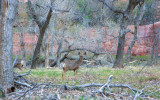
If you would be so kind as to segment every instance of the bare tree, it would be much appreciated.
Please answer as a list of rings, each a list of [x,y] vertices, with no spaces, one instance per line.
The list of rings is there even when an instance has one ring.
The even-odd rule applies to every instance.
[[[45,32],[48,26],[52,15],[52,11],[55,12],[55,11],[62,12],[68,12],[68,10],[62,10],[56,9],[50,6],[49,9],[48,14],[47,12],[47,17],[45,18],[46,19],[41,21],[40,17],[37,15],[35,10],[32,5],[30,0],[28,1],[28,5],[30,9],[31,14],[34,20],[37,24],[39,28],[40,32],[40,35],[39,33],[37,44],[34,52],[31,68],[34,69],[36,68],[36,63],[38,59],[40,54],[40,50],[42,43]],[[56,0],[51,0],[51,6],[55,1]],[[40,7],[45,8],[43,6]],[[39,4],[38,6],[40,6]]]
[[[156,8],[151,8],[153,9],[149,9],[149,10],[151,14],[150,18],[151,16],[151,19],[153,26],[152,25],[153,29],[152,27],[153,33],[153,43],[152,47],[151,60],[150,65],[151,65],[155,64],[156,66],[157,62],[158,53],[159,39],[159,34],[160,30],[159,29],[157,30],[155,29],[155,25],[156,17],[157,19],[155,12],[156,14],[155,9]],[[157,3],[157,1],[153,2],[156,3]]]
[[[115,7],[109,5],[108,2],[107,2],[104,0],[98,0],[101,2],[106,5],[109,9],[115,13],[118,13],[122,15],[120,25],[119,37],[118,41],[118,45],[117,49],[116,58],[114,63],[113,68],[118,68],[123,67],[122,63],[124,52],[125,41],[125,37],[126,33],[130,32],[131,31],[127,29],[128,23],[130,21],[130,17],[133,12],[133,11],[137,5],[139,5],[144,2],[145,2],[144,0],[140,0],[138,3],[137,0],[129,0],[129,2],[126,9],[124,10],[118,10],[114,8]]]
[[[13,80],[13,74],[12,57],[12,52],[13,46],[12,37],[13,25],[16,13],[17,2],[18,4],[17,0],[5,0],[1,1],[1,12],[2,12],[0,16],[1,20],[0,21],[1,22],[0,25],[0,83],[4,88],[7,93],[8,91],[6,90],[10,90],[14,85]]]
[[[138,32],[137,31],[140,23],[143,17],[145,10],[145,4],[143,4],[143,6],[139,8],[140,10],[139,9],[139,14],[135,13],[134,22],[134,28],[133,37],[131,42],[128,47],[127,52],[126,60],[130,61],[128,60],[130,60],[132,47],[133,47],[137,39],[137,34]]]
[[[155,58],[155,63],[153,64],[157,65],[158,52],[158,50],[160,39],[160,35],[158,33],[158,37],[156,45]]]
[[[38,41],[34,52],[31,68],[34,69],[36,68],[36,63],[39,57],[40,53],[40,48],[42,44],[44,33],[45,35],[45,30],[46,30],[51,18],[52,14],[52,10],[53,9],[49,8],[49,11],[45,20],[41,21],[38,15],[36,15],[36,13],[32,5],[30,0],[28,1],[28,5],[30,9],[31,14],[34,20],[37,24],[39,28],[40,32],[38,39]]]

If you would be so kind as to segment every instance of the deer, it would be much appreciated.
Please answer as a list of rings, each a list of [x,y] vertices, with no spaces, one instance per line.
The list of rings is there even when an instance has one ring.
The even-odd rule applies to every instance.
[[[25,61],[22,59],[17,59],[16,64],[15,62],[14,68],[17,68],[21,70],[22,71],[23,66],[24,68]]]
[[[77,60],[65,61],[62,63],[61,63],[63,70],[62,76],[62,80],[66,79],[65,78],[65,73],[70,70],[73,70],[74,72],[74,77],[77,73],[77,71],[82,63],[84,58],[82,54],[79,52],[78,55],[79,55],[79,59]],[[86,52],[83,54],[86,55]]]

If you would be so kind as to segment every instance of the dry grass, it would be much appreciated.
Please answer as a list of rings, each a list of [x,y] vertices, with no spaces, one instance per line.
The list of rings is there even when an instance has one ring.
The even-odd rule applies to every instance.
[[[159,87],[160,89],[160,83],[154,86],[152,86],[150,85],[156,84],[154,83],[160,82],[160,68],[158,67],[153,66],[151,67],[145,67],[141,72],[142,67],[138,67],[128,66],[126,68],[122,69],[114,69],[110,67],[103,67],[89,68],[85,68],[83,67],[78,70],[78,75],[74,76],[74,75],[73,71],[68,71],[66,74],[66,78],[63,82],[62,79],[62,69],[56,68],[47,69],[45,68],[40,68],[32,70],[30,75],[25,78],[27,78],[32,81],[37,81],[40,83],[46,83],[50,82],[52,83],[61,84],[76,85],[88,83],[105,83],[110,75],[112,75],[115,77],[111,80],[111,84],[128,84],[132,87],[137,89],[140,90],[148,86],[150,86],[152,87],[149,87],[143,90],[148,94],[151,93],[155,91],[152,95],[154,98],[160,98],[160,95],[159,90],[157,93],[156,91]],[[87,92],[84,90],[80,91],[74,90],[72,91],[61,91],[61,98],[67,98],[69,99],[77,97],[76,95],[81,94],[79,97],[79,98],[83,98],[88,92]],[[15,70],[18,71],[20,73],[24,73],[28,71],[28,69],[26,69],[21,72],[19,70]],[[114,89],[116,90],[112,89],[116,92],[118,90]],[[56,89],[54,90],[53,88],[53,91],[57,91]],[[72,92],[73,95],[72,96],[70,92]]]

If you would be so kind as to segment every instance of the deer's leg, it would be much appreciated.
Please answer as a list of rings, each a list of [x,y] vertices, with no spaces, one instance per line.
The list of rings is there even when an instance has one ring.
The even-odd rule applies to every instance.
[[[23,65],[18,68],[22,71],[22,69]]]
[[[77,70],[75,70],[75,75],[77,75]]]
[[[74,77],[76,74],[76,70],[74,70]]]
[[[74,71],[74,77],[75,75],[75,69]]]
[[[63,70],[62,76],[62,80],[66,79],[65,78],[65,71]]]

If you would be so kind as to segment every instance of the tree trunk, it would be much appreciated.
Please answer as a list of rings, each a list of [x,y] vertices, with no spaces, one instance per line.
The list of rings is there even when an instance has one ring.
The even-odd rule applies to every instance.
[[[127,27],[127,23],[128,19],[127,18],[123,16],[120,28],[119,37],[118,41],[118,45],[117,49],[116,58],[114,63],[113,68],[121,68],[124,66],[122,64],[124,52],[125,40],[125,34],[127,34],[123,31],[126,30]]]
[[[154,19],[153,21],[153,35],[154,33],[153,44],[152,49],[151,60],[150,64],[152,65],[153,63],[155,51],[155,49],[156,37],[157,36],[155,32],[154,23]]]
[[[122,64],[124,52],[125,41],[125,37],[126,33],[125,31],[128,25],[128,23],[127,23],[129,19],[130,16],[135,8],[138,4],[137,5],[137,0],[129,0],[129,3],[127,9],[124,11],[121,24],[120,29],[119,37],[117,51],[115,62],[113,66],[113,68],[123,68],[123,64]],[[143,0],[140,2],[144,3],[146,1]]]
[[[40,54],[40,50],[42,43],[45,32],[42,31],[42,29],[40,29],[40,34],[38,38],[37,44],[34,52],[32,63],[31,67],[32,69],[36,69],[36,65],[37,61],[39,58]]]
[[[6,4],[5,0],[1,0],[3,1],[0,1],[1,5],[0,3],[0,84],[3,85],[3,63],[2,65],[3,61],[3,57],[2,59],[3,53],[3,49],[2,51],[3,47],[3,33],[4,35],[3,26],[3,21],[5,14],[5,8]]]
[[[48,34],[47,32],[44,36],[42,43],[41,50],[43,59],[44,58],[46,58],[46,54],[47,42],[47,34]]]
[[[124,35],[120,37],[119,38],[118,42],[118,46],[117,50],[115,64],[114,62],[113,68],[122,68],[123,67],[122,63],[124,51],[125,41],[125,35]]]
[[[128,46],[126,59],[128,61],[130,61],[131,53],[131,51],[137,39],[137,33],[136,31],[133,36],[132,40],[129,46]],[[135,30],[137,31],[137,29]]]
[[[56,65],[58,68],[60,65],[61,52],[63,41],[63,40],[62,38],[59,44],[59,46],[57,52],[57,57],[56,62],[57,60]]]
[[[4,0],[2,1],[3,3],[3,15],[5,12],[4,18],[4,20],[2,16],[1,25],[1,31],[0,40],[2,45],[0,47],[0,59],[1,57],[0,66],[1,64],[0,68],[1,72],[0,72],[2,76],[0,76],[0,81],[5,90],[9,89],[10,88],[14,85],[13,80],[13,75],[12,58],[13,42],[12,40],[14,19],[15,19],[17,3],[18,3],[17,0]]]
[[[128,23],[127,23],[129,19],[130,16],[137,5],[138,5],[137,0],[129,0],[129,3],[127,7],[124,11],[122,10],[118,10],[111,6],[108,6],[110,5],[106,2],[104,1],[106,0],[98,0],[101,2],[106,5],[109,9],[115,13],[118,13],[123,15],[122,17],[122,21],[120,25],[120,28],[119,37],[117,51],[116,58],[114,63],[113,68],[117,68],[118,66],[118,68],[123,67],[122,63],[124,51],[125,41],[125,34],[127,33],[126,29],[128,25]],[[142,3],[146,0],[142,0],[138,3],[141,3],[142,1]]]
[[[54,44],[54,33],[52,33],[52,34],[51,38],[52,36],[51,43],[49,51],[49,54],[52,58],[53,56]]]
[[[127,50],[127,53],[126,60],[130,61],[131,53],[131,51],[137,39],[137,31],[140,23],[143,17],[145,9],[145,4],[143,4],[143,5],[140,9],[139,15],[138,17],[136,12],[135,16],[134,21],[134,28],[135,28],[133,37],[131,42]]]
[[[47,16],[46,20],[44,22],[40,22],[39,19],[37,23],[38,25],[40,30],[40,34],[38,38],[37,44],[35,49],[32,62],[31,69],[36,69],[36,64],[38,59],[40,55],[40,48],[41,48],[44,35],[50,21],[52,14],[52,10],[50,7],[50,9]],[[37,17],[33,15],[33,18],[34,16],[36,21],[38,20],[36,19]]]
[[[159,43],[160,39],[160,36],[158,32],[157,35],[158,33],[158,37],[156,45],[155,57],[155,61],[154,64],[157,65],[158,52]]]
[[[23,59],[25,59],[26,54],[25,53],[25,48],[24,35],[24,31],[22,29],[20,36],[21,49]]]
[[[49,35],[47,33],[47,41],[46,54],[45,67],[49,67]]]

